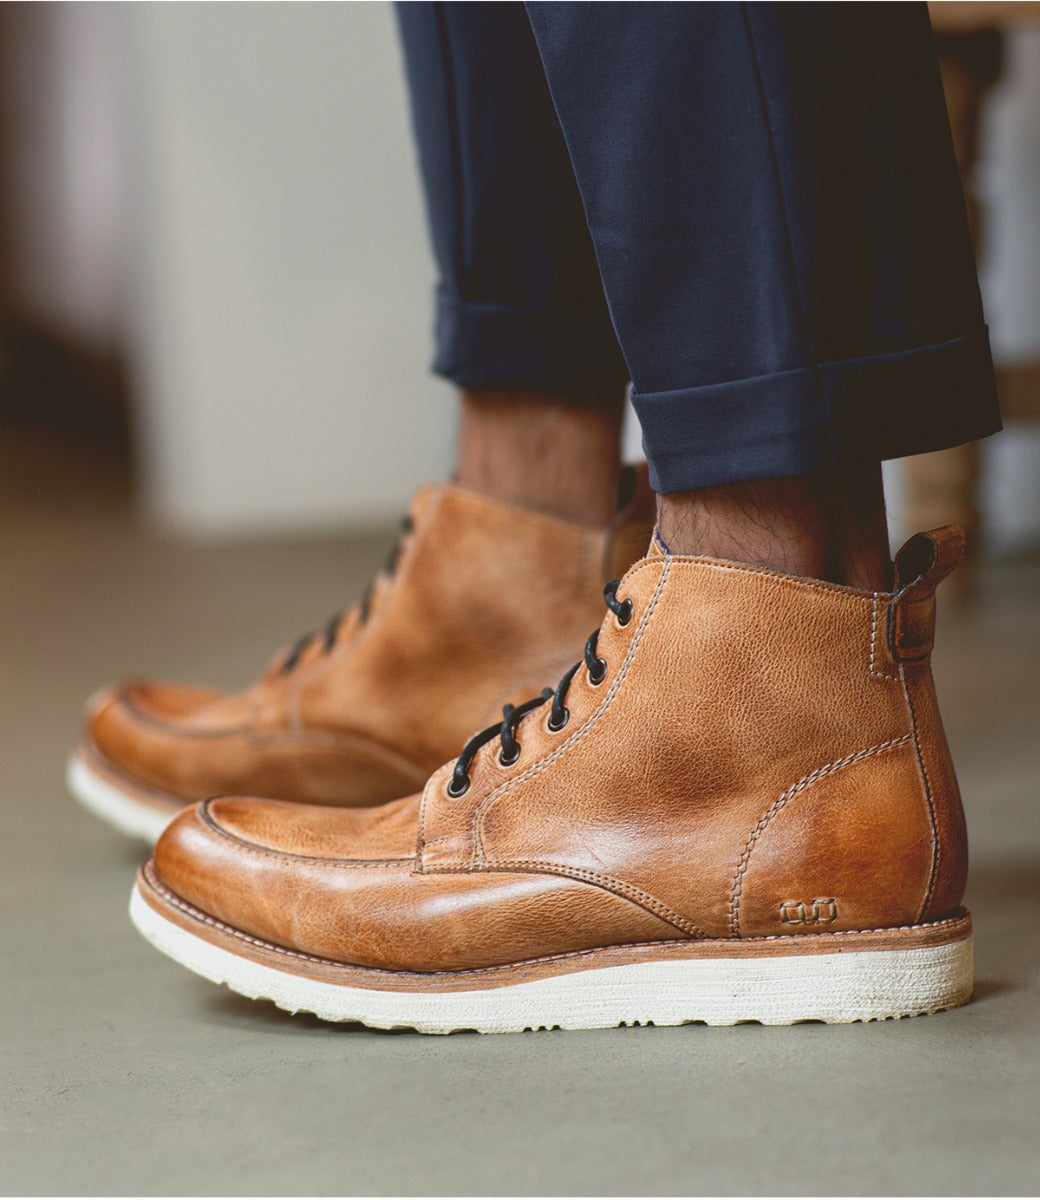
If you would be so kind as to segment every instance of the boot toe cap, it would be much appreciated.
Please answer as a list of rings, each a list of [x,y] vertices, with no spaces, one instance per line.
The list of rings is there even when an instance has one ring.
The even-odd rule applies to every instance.
[[[154,848],[153,872],[174,897],[237,931],[283,946],[320,952],[329,950],[321,929],[323,914],[353,906],[351,881],[360,882],[353,867],[371,866],[393,875],[408,874],[414,861],[417,795],[374,809],[336,809],[280,801],[231,796],[212,799],[186,808],[168,827]],[[360,875],[370,880],[373,871],[361,871]]]
[[[191,731],[189,721],[219,697],[221,693],[193,686],[147,682],[128,682],[109,687],[94,695],[86,706],[83,740],[85,744],[123,772],[149,785],[179,792],[169,770],[171,739],[183,740]]]

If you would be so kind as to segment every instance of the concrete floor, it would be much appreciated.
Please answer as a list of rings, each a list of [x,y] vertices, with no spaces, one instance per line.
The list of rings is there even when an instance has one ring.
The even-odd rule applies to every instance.
[[[1040,1191],[1040,842],[1038,700],[1040,563],[987,568],[975,612],[944,614],[937,673],[974,837],[969,902],[977,922],[978,997],[958,1012],[881,1025],[654,1029],[435,1038],[328,1026],[243,1000],[190,975],[153,951],[131,928],[124,912],[140,850],[82,812],[65,796],[61,770],[84,697],[109,677],[138,672],[227,683],[249,679],[271,650],[356,596],[384,551],[382,537],[226,546],[183,545],[147,536],[130,521],[119,495],[74,459],[63,465],[10,454],[0,461],[0,601],[1,727],[0,944],[0,1191],[29,1194],[1026,1194]]]

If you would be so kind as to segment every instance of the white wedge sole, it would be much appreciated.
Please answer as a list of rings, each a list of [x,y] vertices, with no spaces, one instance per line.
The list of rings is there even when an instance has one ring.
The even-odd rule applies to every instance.
[[[905,930],[929,934],[930,943],[893,949],[854,949],[856,935],[830,935],[827,951],[773,953],[759,945],[746,954],[689,944],[688,956],[576,969],[562,960],[557,973],[486,987],[488,971],[431,976],[429,990],[424,990],[422,976],[404,975],[406,986],[397,986],[391,972],[366,972],[389,980],[386,988],[357,986],[329,979],[340,969],[355,978],[366,970],[312,958],[270,945],[227,927],[181,902],[166,916],[157,907],[155,894],[141,876],[132,895],[129,914],[139,931],[159,950],[201,976],[252,999],[267,999],[288,1012],[307,1012],[329,1021],[360,1023],[377,1029],[410,1028],[427,1034],[457,1031],[505,1032],[552,1028],[583,1029],[628,1025],[731,1024],[752,1021],[775,1026],[810,1020],[839,1023],[877,1020],[929,1013],[963,1004],[970,998],[973,978],[972,943],[968,917]],[[285,969],[257,959],[276,959],[284,956]],[[242,954],[214,943],[241,947]]]

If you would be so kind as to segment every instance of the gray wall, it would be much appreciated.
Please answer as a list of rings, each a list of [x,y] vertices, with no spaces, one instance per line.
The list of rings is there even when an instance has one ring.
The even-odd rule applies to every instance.
[[[130,306],[143,408],[146,502],[153,516],[182,528],[219,531],[369,521],[399,509],[417,481],[445,474],[455,417],[448,388],[430,378],[426,369],[432,279],[391,8],[386,4],[301,5],[133,5],[121,10],[132,122],[129,132],[134,254]]]

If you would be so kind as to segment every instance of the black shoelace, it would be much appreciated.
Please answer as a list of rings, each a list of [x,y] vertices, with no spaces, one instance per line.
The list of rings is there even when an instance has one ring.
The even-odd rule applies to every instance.
[[[547,724],[550,731],[559,732],[568,724],[570,714],[565,701],[570,684],[583,663],[580,659],[561,679],[555,690],[547,688],[537,697],[516,706],[508,704],[503,707],[503,721],[476,734],[466,743],[456,762],[447,791],[452,798],[459,798],[468,790],[470,783],[469,769],[478,751],[496,737],[502,742],[498,761],[504,766],[510,766],[519,759],[521,747],[516,737],[517,727],[524,717],[551,699],[552,705]],[[585,644],[583,659],[591,686],[598,686],[605,679],[608,667],[607,661],[597,655],[598,628],[589,637]],[[616,592],[621,581],[612,579],[604,588],[604,599],[607,606],[616,616],[621,626],[628,625],[633,613],[633,600],[618,601]]]
[[[293,670],[306,650],[320,637],[322,638],[322,654],[329,654],[335,647],[339,631],[350,609],[334,614],[321,631],[311,631],[301,636],[292,646],[280,669],[285,674]],[[404,539],[413,531],[413,521],[407,514],[402,520],[400,533],[389,553],[381,573],[392,577],[395,572],[402,552]],[[359,602],[359,618],[362,624],[369,619],[376,582],[374,578],[366,587]]]

